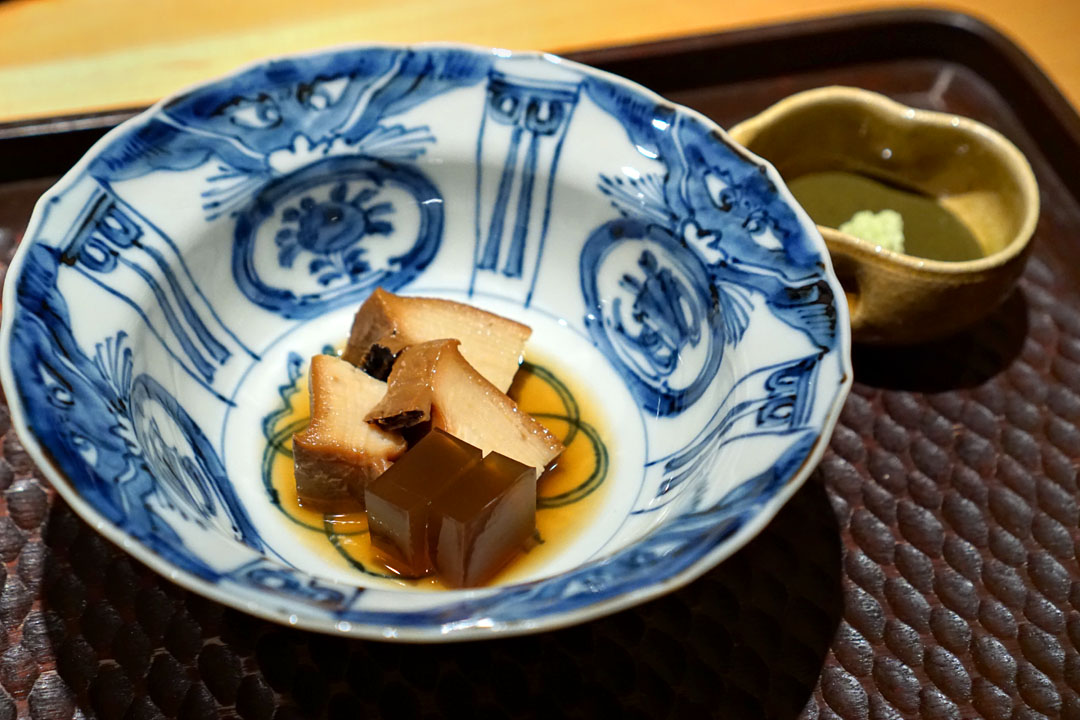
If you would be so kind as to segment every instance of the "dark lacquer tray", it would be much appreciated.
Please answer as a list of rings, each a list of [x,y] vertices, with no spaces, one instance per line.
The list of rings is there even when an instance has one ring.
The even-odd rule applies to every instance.
[[[1041,187],[1043,208],[1031,260],[1018,291],[992,318],[958,338],[917,349],[855,351],[856,385],[821,467],[768,528],[740,553],[684,590],[587,625],[536,636],[448,646],[400,646],[306,634],[257,620],[184,591],[132,560],[75,517],[39,477],[10,429],[6,406],[0,406],[0,578],[0,719],[24,713],[37,718],[104,717],[401,717],[948,718],[1080,718],[1080,511],[1077,480],[1080,446],[1080,118],[1027,57],[992,29],[966,16],[934,11],[903,11],[837,18],[576,54],[575,58],[635,79],[728,125],[752,115],[789,93],[824,84],[850,84],[883,92],[908,105],[969,115],[998,128],[1028,155]],[[107,129],[129,112],[0,126],[0,269],[7,261],[37,195]]]

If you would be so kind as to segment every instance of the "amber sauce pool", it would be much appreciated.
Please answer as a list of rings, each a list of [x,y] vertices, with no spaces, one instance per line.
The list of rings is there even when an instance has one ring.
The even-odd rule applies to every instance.
[[[597,407],[579,380],[539,353],[530,352],[530,360],[521,367],[508,394],[561,440],[567,449],[538,481],[537,528],[535,539],[489,582],[493,585],[515,582],[536,570],[565,549],[600,511],[610,469],[606,427],[602,427]],[[440,589],[442,584],[433,577],[411,578],[398,573],[373,549],[368,538],[366,517],[362,512],[327,516],[302,507],[296,494],[291,453],[291,435],[305,428],[309,416],[307,376],[298,376],[292,385],[279,388],[283,406],[267,417],[264,427],[268,440],[262,463],[264,487],[279,510],[291,520],[300,542],[333,564],[411,588]]]

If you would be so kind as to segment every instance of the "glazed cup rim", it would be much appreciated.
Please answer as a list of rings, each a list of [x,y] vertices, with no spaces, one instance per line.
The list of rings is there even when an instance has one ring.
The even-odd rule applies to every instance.
[[[826,86],[792,94],[756,115],[733,126],[728,132],[736,142],[746,147],[763,128],[782,121],[788,115],[819,104],[834,104],[851,108],[870,108],[902,124],[941,127],[960,131],[979,138],[993,151],[993,156],[1017,183],[1023,200],[1023,209],[1019,228],[1012,239],[1000,250],[980,258],[962,261],[934,260],[893,251],[833,228],[817,225],[823,237],[831,243],[846,245],[859,254],[872,255],[910,270],[933,274],[956,275],[982,273],[1006,264],[1023,253],[1033,236],[1040,212],[1040,199],[1038,185],[1033,171],[1026,157],[1006,136],[981,122],[952,113],[913,108],[876,92],[850,86]]]

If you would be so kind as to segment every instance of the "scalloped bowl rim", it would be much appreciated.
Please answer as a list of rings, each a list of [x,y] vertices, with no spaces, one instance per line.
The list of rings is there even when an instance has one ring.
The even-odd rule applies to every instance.
[[[853,382],[848,304],[835,301],[837,345],[842,375],[831,400],[820,431],[803,461],[787,482],[738,530],[681,572],[647,585],[584,606],[534,619],[521,619],[484,626],[456,627],[449,633],[444,626],[397,626],[391,635],[376,626],[288,614],[274,607],[241,601],[226,588],[178,568],[106,518],[76,490],[48,456],[27,423],[10,362],[11,327],[16,310],[16,284],[30,243],[20,244],[6,275],[0,331],[0,381],[8,400],[13,427],[28,454],[63,499],[91,527],[158,574],[195,593],[232,608],[274,623],[328,634],[374,640],[421,643],[491,639],[565,628],[618,612],[683,587],[740,550],[768,524],[806,480],[821,460]],[[269,56],[241,65],[233,70],[190,85],[172,93],[108,131],[90,147],[78,161],[38,199],[23,238],[34,238],[44,218],[45,209],[100,152],[141,120],[175,100],[214,83],[282,59],[298,59],[336,52],[357,52],[373,49],[451,49],[507,57],[543,60],[618,84],[656,103],[664,104],[714,130],[748,162],[763,168],[819,253],[823,267],[822,275],[832,287],[836,298],[844,298],[827,250],[815,225],[800,207],[773,166],[732,140],[727,131],[702,113],[668,99],[642,85],[618,75],[541,51],[522,51],[452,42],[396,43],[363,42],[334,45],[303,52]],[[474,589],[439,591],[463,599],[549,581],[557,575],[525,582]],[[364,591],[397,595],[416,591],[377,588]],[[603,555],[574,568],[602,563],[609,555]],[[335,580],[322,578],[330,585],[342,585]]]

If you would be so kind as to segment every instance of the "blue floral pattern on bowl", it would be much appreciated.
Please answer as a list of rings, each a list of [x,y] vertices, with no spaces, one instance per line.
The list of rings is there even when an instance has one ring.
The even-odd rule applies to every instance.
[[[772,169],[734,144],[710,121],[626,81],[547,55],[440,46],[346,48],[262,63],[164,101],[110,133],[41,200],[5,285],[1,372],[17,431],[62,495],[85,519],[156,570],[214,599],[281,622],[369,637],[432,641],[532,631],[581,621],[646,599],[693,579],[745,543],[804,481],[824,446],[851,381],[846,307],[819,236]],[[268,505],[258,469],[277,392],[299,377],[299,359],[344,336],[351,311],[377,287],[470,301],[531,323],[545,352],[561,353],[605,400],[614,487],[610,507],[568,557],[518,584],[443,593],[404,591],[308,564]]]

